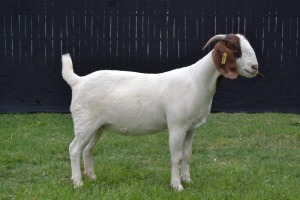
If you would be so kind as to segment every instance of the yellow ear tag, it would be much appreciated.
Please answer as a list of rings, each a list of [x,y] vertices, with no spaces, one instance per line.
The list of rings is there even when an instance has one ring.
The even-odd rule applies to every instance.
[[[223,53],[222,57],[221,64],[225,64],[226,62],[227,57],[227,53]]]

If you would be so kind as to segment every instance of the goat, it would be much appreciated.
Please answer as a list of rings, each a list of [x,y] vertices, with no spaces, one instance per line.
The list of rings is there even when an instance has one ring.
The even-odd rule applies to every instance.
[[[216,35],[209,40],[203,49],[213,42],[218,41],[213,50],[193,65],[157,74],[148,74],[124,71],[101,70],[81,77],[74,73],[72,61],[69,54],[62,55],[62,76],[72,89],[72,100],[70,108],[74,125],[75,137],[69,147],[72,172],[72,180],[75,187],[83,185],[80,167],[80,154],[83,153],[85,175],[92,179],[96,178],[92,153],[93,148],[101,136],[103,130],[105,129],[125,135],[146,135],[168,129],[169,133],[169,145],[171,157],[171,187],[178,191],[183,191],[183,187],[180,181],[191,182],[189,167],[192,151],[192,143],[196,129],[205,123],[207,117],[210,113],[213,96],[216,90],[217,77],[223,76],[230,79],[236,79],[239,75],[249,78],[261,75],[258,71],[258,62],[254,51],[247,39],[242,34],[229,34],[227,35]]]

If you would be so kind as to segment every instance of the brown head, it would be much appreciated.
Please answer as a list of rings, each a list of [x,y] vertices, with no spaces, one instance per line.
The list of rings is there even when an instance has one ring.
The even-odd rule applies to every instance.
[[[236,79],[240,75],[249,78],[255,77],[257,75],[262,75],[258,71],[258,64],[255,53],[249,42],[243,35],[237,34],[230,34],[226,35],[217,35],[211,38],[204,47],[203,50],[210,44],[215,41],[218,41],[215,46],[213,50],[212,55],[213,61],[216,67],[220,74],[227,78],[232,79]]]

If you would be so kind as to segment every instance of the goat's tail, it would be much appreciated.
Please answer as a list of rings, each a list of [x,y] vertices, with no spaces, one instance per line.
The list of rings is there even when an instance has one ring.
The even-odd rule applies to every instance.
[[[75,85],[79,82],[80,77],[74,73],[73,69],[73,65],[72,60],[69,54],[69,53],[62,55],[62,74],[63,78],[71,87]]]

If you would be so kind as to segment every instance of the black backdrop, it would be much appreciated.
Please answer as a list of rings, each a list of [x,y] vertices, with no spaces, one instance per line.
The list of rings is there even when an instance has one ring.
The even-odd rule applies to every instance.
[[[300,113],[300,61],[299,34],[300,0],[263,0],[259,1],[245,0],[187,0],[183,1],[171,0],[83,0],[79,1],[63,0],[0,0],[0,112],[68,112],[71,95],[71,90],[61,77],[61,54],[69,52],[73,59],[75,72],[82,76],[99,69],[114,69],[153,73],[162,72],[194,63],[210,50],[201,51],[203,46],[209,38],[216,34],[225,33],[243,33],[250,41],[256,52],[260,66],[260,71],[266,76],[262,79],[248,79],[240,77],[236,80],[227,80],[223,81],[214,98],[212,111],[239,112],[287,112]]]

